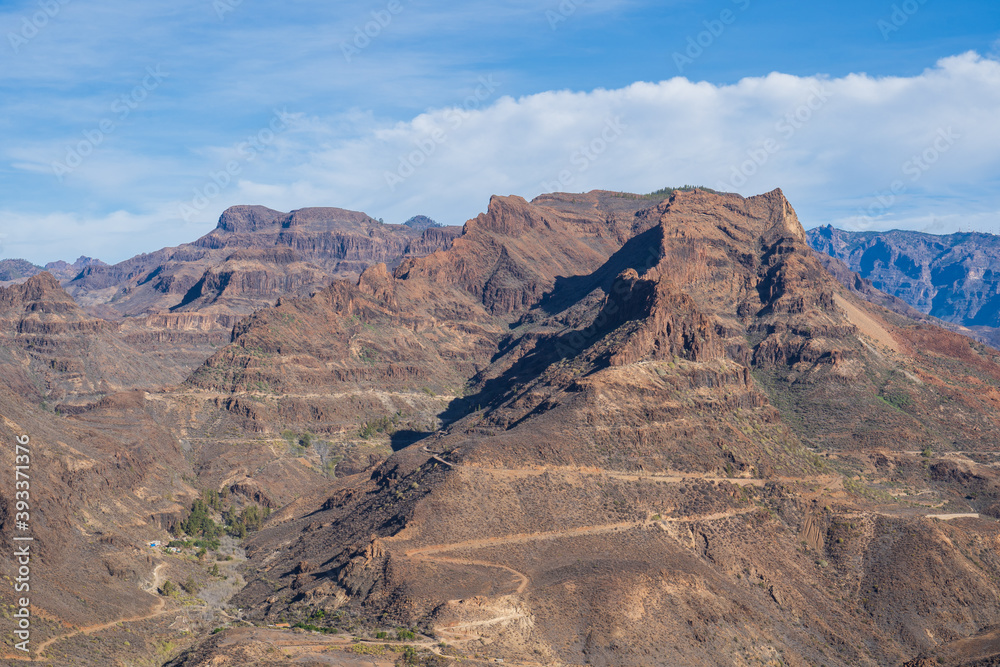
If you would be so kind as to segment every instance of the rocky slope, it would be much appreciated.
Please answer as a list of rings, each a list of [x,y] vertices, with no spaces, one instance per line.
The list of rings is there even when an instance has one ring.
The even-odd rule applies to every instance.
[[[859,273],[851,270],[843,261],[819,251],[815,251],[819,260],[828,271],[844,286],[862,299],[913,320],[930,324],[961,334],[1000,349],[1000,329],[991,327],[978,326],[968,327],[941,319],[921,312],[900,298],[875,288],[871,281],[862,277]]]
[[[951,323],[962,325],[991,340],[1000,341],[997,329],[1000,325],[1000,237],[983,233],[960,233],[948,235],[937,235],[897,230],[885,232],[847,232],[827,226],[808,231],[810,244],[817,250],[839,259],[878,289],[901,299],[921,312]]]
[[[201,358],[198,351],[176,344],[164,349],[162,343],[144,346],[152,342],[134,334],[129,326],[93,317],[85,313],[63,289],[51,274],[43,272],[20,284],[0,289],[0,362],[6,386],[35,403],[44,403],[51,408],[69,409],[95,401],[108,394],[140,388],[151,389],[183,381],[187,365]]]
[[[337,304],[364,323],[397,309],[410,313],[429,294],[470,304],[439,313],[442,320],[497,318],[509,327],[489,365],[474,376],[464,418],[397,453],[364,480],[297,503],[250,543],[258,576],[237,599],[257,619],[345,613],[356,623],[409,623],[464,650],[510,661],[582,664],[893,664],[950,638],[974,635],[996,622],[1000,588],[989,575],[1000,563],[988,546],[1000,537],[995,521],[972,518],[946,525],[926,519],[915,488],[945,499],[950,509],[997,514],[997,473],[973,459],[990,455],[1000,427],[995,407],[1000,391],[1000,358],[973,341],[868,304],[841,286],[813,255],[793,211],[779,191],[755,198],[682,192],[651,210],[632,212],[631,238],[590,272],[556,279],[547,270],[561,261],[551,253],[529,273],[518,257],[519,242],[540,232],[529,204],[497,200],[452,249],[377,275],[364,307],[349,307],[348,286]],[[969,474],[989,490],[965,499]],[[928,464],[931,449],[964,452]],[[501,247],[475,243],[478,225]],[[898,501],[885,489],[903,487],[914,500]],[[496,263],[467,261],[488,247]]]
[[[391,273],[383,263],[369,268],[355,281],[340,281],[306,299],[284,299],[276,307],[262,310],[233,328],[233,343],[213,354],[178,392],[200,406],[199,426],[192,424],[189,435],[221,447],[239,438],[224,434],[230,428],[266,440],[288,432],[313,434],[318,442],[305,456],[318,469],[334,468],[337,475],[356,473],[384,459],[391,451],[425,435],[461,411],[467,381],[489,364],[513,317],[555,284],[558,278],[595,269],[633,233],[648,224],[642,212],[655,206],[655,202],[624,200],[607,193],[545,197],[530,204],[517,197],[494,197],[486,214],[468,222],[452,248],[418,260],[407,260]],[[245,461],[233,461],[236,470],[246,471]],[[218,465],[215,479],[222,480],[224,465]]]
[[[85,414],[69,416],[45,412],[0,385],[0,463],[12,474],[0,493],[0,533],[7,544],[22,546],[13,536],[32,536],[28,588],[16,593],[12,584],[19,575],[20,564],[9,548],[0,560],[0,573],[7,582],[0,594],[8,619],[22,596],[31,600],[31,651],[33,655],[50,640],[69,635],[79,628],[114,627],[118,620],[151,618],[178,610],[178,605],[157,595],[157,586],[165,580],[183,581],[191,575],[203,579],[203,569],[148,548],[148,540],[165,538],[164,517],[178,516],[197,491],[182,480],[192,474],[177,441],[145,413],[143,392],[120,395],[94,405]],[[47,664],[66,665],[112,664],[132,650],[154,655],[155,639],[132,636],[135,648],[99,646],[88,640],[94,650],[68,653],[65,646],[54,646],[47,654]],[[2,664],[16,665],[25,654],[14,650],[10,625],[0,650]],[[13,475],[15,463],[23,466],[20,479],[30,485],[17,487],[28,494],[16,497],[28,507],[16,507]],[[15,438],[28,438],[26,449],[15,451]],[[21,511],[28,513],[27,529],[19,525]]]
[[[234,325],[232,338],[178,387],[114,394],[58,417],[0,389],[0,412],[12,422],[0,437],[30,430],[52,455],[43,461],[56,504],[74,470],[87,471],[82,519],[64,507],[45,508],[67,533],[92,541],[98,523],[109,555],[121,551],[107,573],[139,572],[130,585],[150,587],[137,537],[178,522],[199,489],[275,509],[264,530],[248,539],[247,584],[234,599],[249,622],[302,623],[342,635],[301,635],[237,624],[174,658],[173,665],[394,662],[382,631],[408,663],[656,665],[886,665],[918,660],[990,660],[991,626],[999,624],[1000,458],[1000,353],[936,325],[835,267],[836,278],[812,250],[792,208],[780,191],[749,198],[690,190],[660,200],[603,192],[496,198],[453,242],[424,256],[378,263],[305,297],[288,297]],[[303,254],[328,241],[308,211],[299,218],[305,234],[276,230],[269,210],[249,207],[226,217],[201,249],[240,235],[244,245],[198,275],[170,315],[196,327],[273,289],[297,289],[296,277],[318,265]],[[143,342],[130,319],[119,329],[83,314],[51,280],[40,277],[16,292],[1,292],[21,363],[46,368],[40,352],[69,342],[17,343],[22,321],[96,328],[79,339],[117,335],[124,346]],[[102,664],[96,644],[66,640],[52,644],[47,657],[71,664]],[[62,586],[85,606],[104,581],[99,567]],[[44,612],[78,625],[76,602],[56,600]],[[91,543],[67,542],[64,565],[44,572],[55,580]],[[159,634],[132,634],[144,660],[156,653]],[[212,627],[175,613],[170,627],[207,633]],[[173,578],[200,566],[196,559],[176,557]]]
[[[424,255],[449,246],[459,230],[441,227],[422,215],[403,225],[384,225],[361,213],[336,209],[303,209],[287,214],[257,206],[243,206],[224,211],[216,229],[196,242],[139,256],[112,266],[83,256],[73,264],[58,262],[47,265],[53,274],[22,261],[4,260],[0,268],[9,274],[6,310],[0,316],[0,334],[10,346],[0,352],[0,362],[8,364],[19,392],[53,406],[86,404],[108,394],[137,388],[154,389],[177,384],[216,350],[230,341],[232,329],[242,318],[287,296],[304,296],[327,287],[336,277],[355,277],[371,263],[382,262],[395,266],[408,257]],[[30,287],[16,287],[28,280]],[[63,280],[62,289],[53,277]]]

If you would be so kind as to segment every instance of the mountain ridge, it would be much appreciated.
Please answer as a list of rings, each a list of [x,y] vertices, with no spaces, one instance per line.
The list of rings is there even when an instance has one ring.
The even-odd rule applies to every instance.
[[[221,301],[287,288],[267,283],[282,267],[308,265],[310,248],[328,247],[314,231],[334,214],[237,208],[206,243],[241,234],[261,243],[220,249],[218,266],[175,312],[106,322],[83,311],[50,275],[0,292],[0,348],[18,354],[8,366],[48,377],[63,351],[100,362],[114,345],[131,346],[137,363],[165,364],[139,349],[180,355],[199,318],[239,317],[182,382],[80,396],[54,416],[29,381],[20,396],[0,388],[7,433],[29,429],[50,454],[47,484],[86,483],[85,519],[61,507],[51,509],[71,534],[62,563],[87,555],[86,538],[99,529],[102,561],[117,595],[189,576],[216,591],[210,564],[226,566],[210,548],[201,558],[152,550],[141,542],[192,529],[193,501],[275,509],[246,542],[245,579],[232,602],[255,625],[209,632],[232,624],[209,602],[217,593],[189,599],[202,616],[177,614],[171,595],[136,597],[130,619],[165,611],[143,634],[113,635],[144,657],[158,650],[151,639],[190,630],[170,665],[208,665],[241,656],[273,666],[307,660],[300,647],[325,638],[336,652],[402,627],[419,635],[412,641],[424,662],[480,657],[514,664],[893,664],[955,648],[954,641],[987,637],[1000,620],[1000,353],[937,325],[826,260],[805,243],[808,236],[781,190],[750,197],[676,189],[661,200],[599,192],[496,197],[450,243],[420,257],[370,264],[307,295],[288,294],[241,317],[212,309]],[[68,639],[52,644],[81,664],[101,660],[102,644]],[[73,590],[81,601],[104,582],[100,567],[82,572]],[[297,624],[343,634],[306,637],[262,624]],[[79,623],[81,605],[67,598],[54,616]],[[45,577],[67,576],[55,560],[40,563]],[[182,275],[179,268],[144,277],[145,284]],[[154,338],[145,317],[164,317]],[[110,606],[100,607],[100,623],[115,621]],[[44,638],[60,634],[57,623],[44,626]],[[267,651],[278,640],[291,657]]]
[[[829,225],[810,230],[808,234],[812,247],[843,262],[875,288],[898,297],[921,312],[953,324],[962,326],[995,345],[1000,341],[1000,238],[990,234],[972,232],[938,235],[903,230],[852,232],[836,229]]]

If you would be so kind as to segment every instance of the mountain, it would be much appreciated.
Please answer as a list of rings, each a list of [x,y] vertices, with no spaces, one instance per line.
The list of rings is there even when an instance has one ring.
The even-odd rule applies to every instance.
[[[44,270],[50,273],[61,281],[70,280],[75,277],[84,269],[91,267],[107,266],[107,264],[98,259],[91,258],[86,256],[81,256],[76,261],[71,264],[64,261],[49,262],[45,265]]]
[[[226,420],[239,428],[265,436],[287,430],[314,433],[328,448],[326,457],[341,458],[337,472],[359,472],[382,460],[395,449],[436,429],[451,402],[465,393],[468,379],[489,365],[513,318],[555,285],[560,276],[594,270],[646,221],[641,211],[655,208],[655,202],[625,200],[604,192],[585,195],[543,197],[530,204],[519,197],[493,197],[487,212],[468,222],[450,249],[401,263],[393,273],[382,263],[367,268],[356,281],[339,281],[305,299],[283,299],[273,308],[261,310],[233,328],[233,342],[207,359],[186,382],[187,395],[210,403],[225,395]]]
[[[68,280],[78,275],[81,270],[89,266],[100,266],[105,264],[101,261],[89,257],[81,256],[72,264],[62,261],[51,262],[42,267],[32,264],[24,259],[8,259],[0,260],[0,283],[8,283],[16,281],[21,281],[44,271],[48,272],[60,280]]]
[[[146,254],[112,265],[83,256],[74,263],[56,262],[45,265],[49,272],[21,260],[4,260],[0,267],[10,279],[9,309],[0,316],[0,338],[10,346],[0,351],[0,363],[7,363],[20,392],[34,400],[68,409],[95,401],[108,394],[135,389],[152,390],[179,383],[219,347],[230,341],[232,329],[241,319],[288,296],[306,296],[329,285],[337,277],[355,277],[374,261],[396,266],[407,257],[421,256],[449,246],[460,229],[428,225],[382,225],[362,213],[333,208],[307,209],[284,213],[258,206],[237,206],[224,211],[215,230],[194,242]],[[31,282],[26,292],[13,283]]]
[[[182,345],[173,345],[163,350],[162,341],[152,341],[123,323],[111,322],[89,315],[64,291],[53,275],[43,271],[22,283],[0,289],[0,363],[7,387],[35,402],[48,404],[53,408],[68,409],[98,400],[106,395],[140,388],[151,389],[181,382],[193,361],[204,357]]]
[[[287,294],[235,322],[225,344],[208,351],[183,382],[116,392],[53,415],[26,386],[0,389],[1,438],[28,431],[41,449],[39,487],[52,490],[39,513],[45,587],[36,601],[46,659],[55,664],[350,664],[695,665],[811,665],[962,664],[999,655],[994,628],[1000,624],[1000,523],[1000,352],[951,331],[812,250],[797,215],[780,190],[752,198],[684,188],[655,198],[608,192],[491,198],[488,208],[433,252],[372,263],[305,296]],[[300,253],[330,240],[304,218],[302,243],[283,244],[268,209],[245,208],[228,215],[201,249],[242,236],[247,247],[227,249],[198,272],[178,256],[157,259],[166,275],[198,277],[169,311],[111,322],[94,318],[44,274],[0,293],[10,377],[41,377],[62,358],[104,358],[110,343],[145,350],[143,363],[169,363],[184,337],[152,339],[151,317],[227,317],[253,301],[252,291],[298,289],[297,277],[320,265]],[[213,517],[234,533],[218,549],[198,531]],[[234,515],[261,517],[262,507],[273,511],[257,532],[233,529]],[[0,487],[2,530],[11,538],[13,495]],[[149,540],[178,540],[182,554],[148,546]],[[131,593],[132,606],[114,614],[114,601]],[[10,556],[0,556],[0,570],[17,572]],[[149,297],[137,283],[131,309]],[[21,337],[44,326],[36,343]],[[164,579],[186,584],[171,593]]]
[[[897,230],[885,232],[849,232],[826,226],[808,231],[810,244],[817,250],[840,260],[879,290],[900,298],[921,312],[952,323],[961,325],[993,341],[1000,340],[1000,237],[983,233],[963,233],[939,235]]]
[[[435,326],[469,330],[474,322],[502,324],[463,344],[472,350],[499,334],[495,351],[452,407],[458,419],[397,452],[365,478],[299,500],[248,543],[254,577],[235,600],[255,620],[337,617],[363,634],[388,625],[415,626],[438,641],[504,661],[612,665],[765,663],[892,664],[949,639],[974,635],[998,621],[997,555],[979,548],[997,535],[992,518],[941,523],[922,518],[933,506],[1000,517],[998,474],[985,466],[1000,428],[993,405],[1000,392],[1000,356],[964,337],[871,305],[844,288],[814,256],[793,210],[780,191],[749,199],[694,191],[611,221],[557,225],[558,216],[600,208],[602,194],[524,201],[494,198],[488,213],[471,222],[451,249],[331,288],[324,317],[368,323],[404,350],[426,349],[401,337],[416,327],[402,318],[429,302],[462,304],[435,311]],[[313,305],[290,300],[273,312],[284,325],[257,319],[242,333],[256,342],[269,331],[282,342],[316,324],[293,320]],[[378,366],[364,381],[376,386],[435,376],[374,355]],[[607,254],[582,273],[558,273],[584,247]],[[329,356],[357,367],[349,349]],[[545,255],[524,261],[527,250]]]
[[[5,259],[0,261],[0,282],[8,282],[20,280],[35,275],[43,270],[43,269],[23,259]]]
[[[402,225],[384,225],[363,213],[335,208],[310,208],[284,213],[260,206],[233,206],[222,214],[215,230],[191,243],[140,255],[114,265],[87,267],[64,287],[83,306],[104,317],[130,317],[155,315],[154,327],[164,328],[230,329],[240,318],[285,296],[305,296],[328,285],[334,278],[355,277],[371,263],[382,262],[395,267],[406,257],[423,255],[449,246],[459,230],[445,227],[424,228]]]

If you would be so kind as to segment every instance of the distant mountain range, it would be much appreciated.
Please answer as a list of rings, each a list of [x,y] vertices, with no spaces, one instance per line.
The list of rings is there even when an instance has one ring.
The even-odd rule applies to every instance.
[[[970,335],[979,336],[995,345],[1000,343],[1000,236],[983,233],[961,233],[942,235],[897,230],[882,232],[851,232],[824,226],[808,231],[809,244],[817,250],[838,259],[877,289],[899,298],[923,313],[970,330]]]
[[[19,281],[46,271],[61,280],[68,280],[76,276],[83,269],[92,266],[106,266],[102,261],[88,257],[82,256],[72,264],[62,261],[51,262],[42,267],[33,264],[23,259],[6,259],[0,260],[0,283]]]

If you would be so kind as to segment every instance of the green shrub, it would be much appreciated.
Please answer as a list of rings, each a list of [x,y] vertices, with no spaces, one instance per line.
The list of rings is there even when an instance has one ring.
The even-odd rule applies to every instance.
[[[394,416],[385,416],[366,422],[359,430],[359,436],[367,440],[378,433],[383,433],[391,435],[396,432],[401,413],[397,412]]]
[[[198,548],[202,548],[214,551],[220,549],[220,543],[219,539],[213,538],[208,540],[204,539],[200,539],[194,540],[193,545]]]
[[[408,665],[417,665],[419,657],[416,649],[411,646],[405,646],[397,663],[397,664]]]

